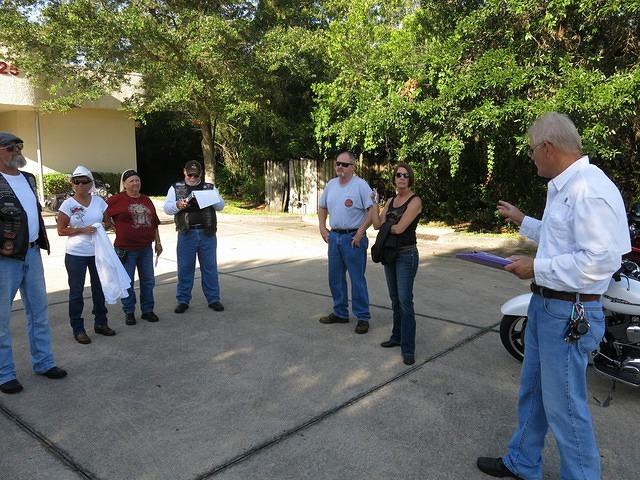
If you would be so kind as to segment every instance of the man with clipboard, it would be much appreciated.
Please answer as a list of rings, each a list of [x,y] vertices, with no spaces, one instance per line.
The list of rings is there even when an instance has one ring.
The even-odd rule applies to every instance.
[[[525,342],[525,353],[521,374],[518,408],[518,424],[503,457],[478,457],[477,467],[492,477],[536,479],[543,478],[542,453],[548,429],[553,433],[560,456],[562,479],[596,480],[601,478],[600,458],[588,404],[586,372],[591,353],[599,344],[606,328],[600,295],[607,289],[612,274],[619,268],[622,256],[631,249],[625,210],[621,195],[613,182],[582,153],[581,139],[574,124],[566,115],[550,112],[537,119],[529,129],[529,154],[541,177],[548,179],[546,205],[541,221],[526,215],[514,205],[504,201],[498,203],[498,213],[518,225],[522,234],[538,244],[535,258],[518,255],[510,257],[511,263],[503,268],[521,279],[530,279],[533,295],[528,309]]]
[[[177,302],[175,313],[182,314],[189,308],[194,280],[196,254],[200,265],[202,288],[209,307],[215,311],[223,311],[224,307],[220,301],[220,292],[216,258],[217,242],[216,232],[217,228],[216,212],[224,209],[224,201],[213,184],[202,181],[203,168],[199,162],[192,160],[186,163],[183,171],[185,180],[174,183],[169,189],[164,206],[165,214],[173,215],[178,233],[177,252],[178,269]]]

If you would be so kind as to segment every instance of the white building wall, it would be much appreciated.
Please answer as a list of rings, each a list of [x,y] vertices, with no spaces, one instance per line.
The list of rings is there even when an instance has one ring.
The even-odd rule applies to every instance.
[[[109,172],[121,172],[127,169],[136,168],[135,123],[124,112],[111,110],[87,109],[77,109],[64,113],[40,114],[42,155],[48,167],[61,172],[71,172],[79,163],[94,171]]]
[[[21,71],[17,76],[6,72],[0,75],[0,131],[7,131],[13,133],[24,140],[25,144],[24,154],[28,161],[27,170],[35,174],[40,175],[37,154],[36,115],[39,115],[42,163],[44,173],[55,172],[69,173],[79,164],[83,164],[92,170],[104,172],[119,172],[136,166],[135,124],[126,111],[120,110],[120,102],[123,92],[113,95],[107,95],[95,102],[63,113],[57,112],[52,113],[38,112],[39,95]]]
[[[18,108],[21,107],[33,108],[36,103],[36,94],[34,89],[26,77],[21,74],[17,76],[6,71],[0,75],[0,105],[11,105]]]

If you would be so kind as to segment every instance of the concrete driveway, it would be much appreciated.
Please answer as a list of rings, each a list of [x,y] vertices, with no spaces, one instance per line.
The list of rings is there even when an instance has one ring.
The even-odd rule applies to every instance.
[[[454,252],[476,248],[505,253],[524,247],[516,242],[461,236],[446,230],[423,232],[419,244],[421,259],[414,293],[417,318],[417,363],[411,367],[403,365],[398,349],[381,349],[378,344],[390,335],[391,315],[382,266],[369,262],[367,273],[372,307],[372,328],[366,336],[354,334],[355,321],[345,325],[322,325],[317,320],[332,309],[326,273],[326,248],[313,224],[276,217],[220,216],[218,257],[224,312],[208,310],[197,279],[190,309],[183,315],[174,314],[176,277],[175,232],[171,223],[160,227],[165,251],[157,265],[156,310],[161,322],[125,326],[120,305],[110,306],[109,323],[119,334],[110,338],[89,333],[94,343],[82,346],[73,340],[68,322],[64,243],[51,228],[52,254],[45,261],[56,363],[70,371],[68,378],[55,382],[31,373],[21,301],[14,303],[12,329],[18,376],[26,389],[19,396],[0,395],[0,480],[143,479],[154,480],[239,479],[484,479],[474,466],[477,455],[501,455],[514,427],[519,365],[503,350],[496,327],[500,319],[499,305],[512,296],[526,291],[526,284],[506,273],[454,259]],[[592,406],[602,458],[604,479],[637,479],[637,457],[640,392],[618,384],[613,404],[607,408]],[[545,478],[559,478],[559,460],[550,436],[545,457]],[[606,397],[611,383],[589,371],[591,391],[598,398]],[[86,290],[85,318],[90,328],[90,292]]]

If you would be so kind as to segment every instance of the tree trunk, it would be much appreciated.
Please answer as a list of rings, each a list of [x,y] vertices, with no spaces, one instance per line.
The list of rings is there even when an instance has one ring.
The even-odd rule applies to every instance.
[[[200,118],[200,127],[202,136],[201,143],[204,165],[204,177],[203,181],[208,179],[211,183],[215,183],[215,166],[213,162],[214,158],[214,139],[212,135],[211,121],[209,116],[203,117]]]

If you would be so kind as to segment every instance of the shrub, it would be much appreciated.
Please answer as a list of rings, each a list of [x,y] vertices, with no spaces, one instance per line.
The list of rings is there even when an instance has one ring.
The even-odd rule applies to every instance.
[[[69,181],[69,175],[62,173],[49,173],[44,175],[43,179],[44,187],[44,195],[47,196],[57,194],[63,194],[69,192],[71,188]]]
[[[238,186],[237,193],[237,197],[253,203],[264,203],[265,190],[264,185],[264,177],[250,178],[246,177],[242,183]]]
[[[116,194],[120,192],[120,183],[121,173],[115,172],[93,172],[94,175],[102,179],[103,182],[109,184],[108,192],[112,194]]]
[[[215,183],[221,193],[239,199],[255,203],[263,203],[264,199],[265,183],[264,176],[258,172],[238,172],[240,171],[233,172],[227,168],[223,167],[216,170]]]
[[[44,193],[45,197],[50,195],[63,194],[70,192],[72,189],[69,182],[69,175],[64,173],[49,173],[44,175]],[[113,172],[92,172],[95,178],[101,180],[105,183],[109,184],[108,192],[112,194],[120,193],[119,192],[121,173]]]

